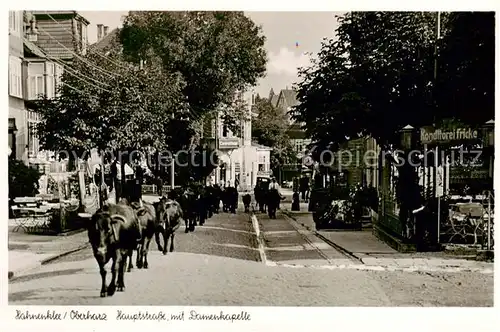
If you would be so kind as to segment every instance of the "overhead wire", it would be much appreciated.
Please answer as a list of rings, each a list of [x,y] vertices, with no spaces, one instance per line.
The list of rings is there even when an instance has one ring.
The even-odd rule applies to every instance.
[[[122,75],[116,73],[112,73],[108,71],[103,69],[97,65],[91,63],[61,43],[54,37],[48,32],[42,28],[38,27],[38,29],[45,33],[48,36],[55,41],[61,46],[83,62],[93,68],[111,77],[111,75],[120,76]],[[91,52],[121,68],[130,69],[125,66],[119,64],[107,56],[102,54],[95,49]],[[194,119],[195,121],[199,121],[202,117],[189,107],[188,106],[187,110]],[[46,13],[50,19],[60,26],[66,31],[72,33],[56,20],[47,12]],[[105,91],[110,92],[110,91],[90,83],[82,79],[84,81],[89,84],[93,86],[101,89]],[[132,76],[137,82],[140,82],[136,77]],[[96,82],[97,81],[88,77],[84,75],[82,75]],[[97,83],[102,84],[108,86],[107,84],[100,82]],[[53,60],[59,63],[60,60]],[[65,67],[67,70],[67,65]],[[77,74],[72,74],[75,76]]]
[[[56,42],[63,48],[69,52],[75,57],[79,59],[86,64],[96,69],[109,76],[110,77],[121,77],[121,75],[120,74],[112,73],[109,72],[96,65],[92,64],[81,56],[72,50],[68,48],[63,44],[60,42],[48,32],[42,28],[38,27],[37,29],[43,32],[52,39]]]

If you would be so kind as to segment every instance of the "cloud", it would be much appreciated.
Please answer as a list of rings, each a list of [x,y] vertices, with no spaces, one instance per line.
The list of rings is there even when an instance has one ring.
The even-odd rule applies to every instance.
[[[292,76],[296,77],[298,72],[298,67],[308,67],[311,63],[308,55],[306,55],[302,52],[298,54],[283,46],[278,53],[270,52],[269,55],[268,69],[268,73],[273,74]]]

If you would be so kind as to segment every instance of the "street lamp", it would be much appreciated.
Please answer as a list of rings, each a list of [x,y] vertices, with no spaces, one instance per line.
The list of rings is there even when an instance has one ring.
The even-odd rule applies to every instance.
[[[495,121],[492,119],[488,121],[483,125],[483,149],[487,151],[487,155],[489,164],[489,175],[492,179],[493,177],[493,158],[494,137],[494,129]]]
[[[413,139],[414,127],[408,124],[400,130],[401,134],[402,134],[401,139],[401,143],[404,148],[409,150],[412,149],[413,145]]]
[[[488,121],[483,125],[484,134],[483,137],[483,148],[487,151],[486,155],[488,159],[489,176],[493,181],[493,171],[494,165],[493,161],[494,155],[494,127],[495,121],[492,119]],[[491,250],[491,213],[492,215],[491,206],[491,202],[492,194],[488,190],[487,194],[488,204],[488,209],[487,238],[487,250]]]

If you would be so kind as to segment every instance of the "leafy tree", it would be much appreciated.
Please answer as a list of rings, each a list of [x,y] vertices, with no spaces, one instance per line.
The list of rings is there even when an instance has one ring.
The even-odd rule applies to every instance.
[[[298,98],[300,103],[295,110],[297,119],[306,122],[308,134],[325,145],[333,143],[334,148],[347,139],[357,137],[361,134],[370,134],[383,144],[398,142],[397,130],[409,123],[415,126],[429,122],[433,114],[429,96],[431,91],[433,78],[433,35],[434,29],[432,13],[390,12],[352,12],[339,17],[338,38],[324,41],[317,60],[312,67],[301,70],[302,81],[298,86]]]
[[[181,78],[175,74],[163,73],[161,66],[152,61],[142,68],[126,62],[121,55],[120,45],[112,42],[110,47],[103,50],[91,48],[86,56],[76,56],[71,65],[66,66],[58,91],[58,96],[50,100],[45,98],[32,102],[29,107],[40,113],[42,120],[37,129],[42,149],[61,152],[63,157],[69,157],[71,161],[77,158],[89,158],[91,149],[96,149],[101,152],[110,149],[117,158],[126,157],[123,153],[150,147],[159,151],[167,149],[172,142],[183,144],[182,135],[172,137],[171,122],[182,120],[182,115],[187,112],[183,96],[181,92],[182,84]],[[122,183],[125,178],[124,162],[121,162]],[[181,124],[176,126],[182,129]]]
[[[408,124],[417,127],[440,122],[447,118],[454,117],[472,125],[481,124],[493,117],[493,102],[494,26],[494,13],[442,13],[441,18],[441,39],[438,46],[437,85],[434,77],[435,61],[437,13],[393,12],[352,12],[339,17],[339,26],[336,31],[337,39],[325,40],[316,60],[311,67],[302,69],[300,73],[302,80],[298,85],[298,98],[300,103],[295,109],[295,118],[306,123],[306,131],[321,145],[336,148],[342,141],[364,134],[372,135],[381,145],[398,144],[400,140],[398,130]]]
[[[495,12],[452,12],[447,14],[445,37],[441,41],[439,53],[437,74],[439,83],[437,93],[438,104],[444,117],[456,118],[465,123],[473,125],[482,125],[487,121],[494,118],[495,84],[495,71],[493,70],[495,62]]]
[[[386,149],[394,148],[400,144],[400,129],[409,124],[416,128],[434,123],[439,124],[450,118],[472,125],[479,125],[492,118],[494,113],[493,73],[494,63],[494,13],[442,13],[441,18],[441,39],[437,41],[436,30],[438,13],[398,12],[350,12],[338,18],[337,39],[325,40],[316,60],[311,67],[302,69],[300,74],[303,81],[298,84],[298,99],[300,103],[294,110],[296,119],[306,123],[306,131],[317,142],[319,151],[325,148],[338,149],[342,142],[363,135],[371,135]],[[405,221],[405,216],[419,200],[417,190],[413,190],[417,180],[415,169],[404,166],[399,171],[398,198],[401,203],[401,220]]]
[[[263,99],[257,98],[254,106],[254,110],[258,115],[252,122],[252,137],[260,144],[274,148],[271,152],[271,169],[276,169],[284,164],[295,163],[297,160],[297,156],[291,145],[290,140],[287,134],[287,130],[289,125],[288,118],[285,112],[279,108],[273,106],[268,99]]]
[[[17,197],[31,196],[35,196],[38,192],[39,186],[39,180],[42,174],[37,169],[27,166],[21,161],[13,159],[9,159],[8,171],[9,175],[9,198],[13,199]]]
[[[232,115],[232,106],[235,92],[256,84],[257,80],[265,74],[266,56],[264,45],[265,38],[262,34],[261,28],[256,26],[253,21],[240,12],[137,12],[131,11],[126,18],[120,34],[124,55],[130,60],[136,62],[156,56],[161,59],[165,72],[180,73],[186,83],[182,91],[186,97],[193,117],[197,119],[225,105],[222,109],[228,117]]]
[[[176,76],[164,83],[165,73],[160,74],[161,68],[152,66],[144,69],[129,64],[120,59],[118,55],[108,55],[104,61],[101,53],[91,51],[86,57],[76,57],[71,67],[67,66],[62,78],[62,83],[58,89],[59,96],[50,100],[44,98],[29,105],[42,115],[42,120],[38,127],[38,131],[41,147],[46,150],[57,151],[74,151],[79,158],[92,149],[104,150],[109,148],[115,150],[135,149],[149,146],[159,149],[166,149],[167,130],[171,121],[182,109],[182,99],[179,80]]]

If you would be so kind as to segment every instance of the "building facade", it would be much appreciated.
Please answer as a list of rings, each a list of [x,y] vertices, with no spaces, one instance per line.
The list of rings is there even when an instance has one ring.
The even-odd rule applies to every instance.
[[[245,106],[244,114],[240,124],[239,134],[233,132],[223,120],[220,114],[210,121],[210,132],[204,131],[204,138],[213,138],[219,159],[219,164],[210,178],[211,183],[228,184],[236,186],[238,190],[243,191],[251,190],[255,185],[258,176],[268,176],[271,174],[270,167],[270,154],[271,148],[254,143],[251,138],[252,128],[252,119],[253,115],[251,111],[254,100],[254,93],[250,91],[245,93],[239,93],[236,98],[243,101]]]
[[[43,95],[50,99],[56,96],[58,86],[61,82],[63,72],[75,55],[85,53],[87,37],[86,28],[88,22],[76,12],[61,12],[11,11],[9,16],[9,141],[10,157],[24,161],[26,165],[38,166],[42,172],[64,172],[60,169],[62,165],[53,163],[54,159],[53,153],[40,150],[40,146],[36,131],[37,124],[41,119],[39,114],[30,109],[29,102],[38,99]]]
[[[294,90],[287,87],[281,90],[279,94],[275,94],[273,89],[270,90],[269,99],[271,103],[274,107],[278,108],[285,112],[288,116],[289,124],[289,129],[287,133],[290,138],[292,146],[296,152],[299,159],[303,157],[307,153],[309,144],[311,144],[311,140],[307,138],[305,132],[302,128],[301,124],[293,120],[291,116],[290,112],[294,106],[298,105],[299,101],[297,99],[297,92]]]
[[[8,80],[9,88],[8,92],[9,96],[9,141],[10,157],[21,160],[27,143],[27,130],[26,117],[24,105],[22,66],[24,54],[24,47],[23,43],[24,33],[24,13],[21,11],[9,11],[9,57]]]

